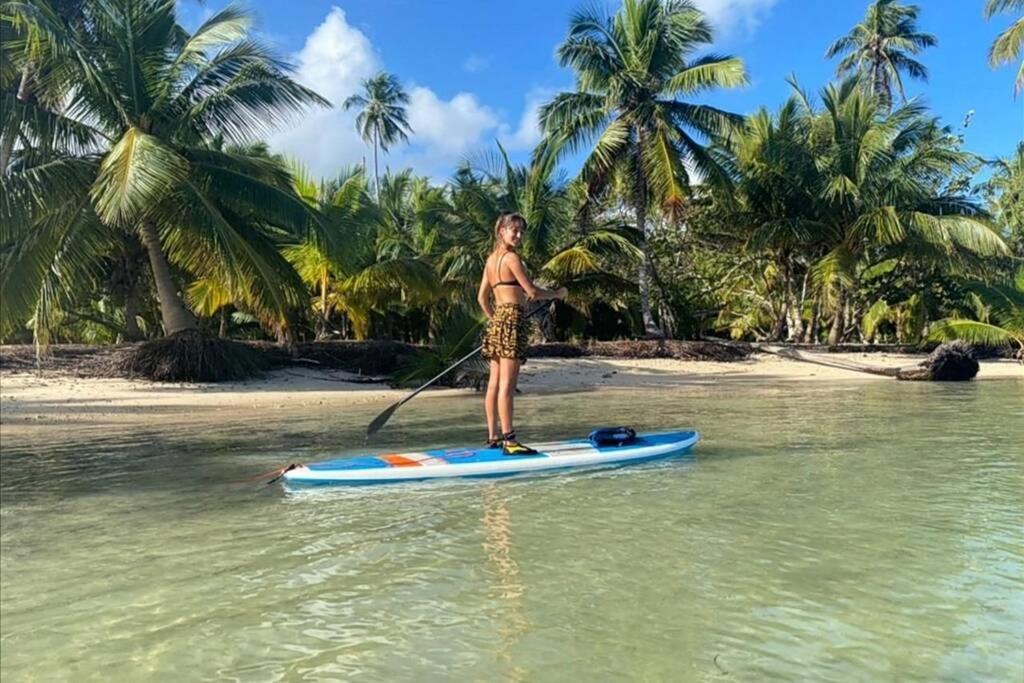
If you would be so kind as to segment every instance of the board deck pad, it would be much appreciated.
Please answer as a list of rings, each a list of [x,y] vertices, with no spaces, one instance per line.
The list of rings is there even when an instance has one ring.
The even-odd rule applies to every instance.
[[[476,477],[505,476],[533,472],[617,465],[685,454],[699,441],[699,434],[694,431],[676,431],[654,434],[637,435],[636,440],[625,445],[595,447],[586,438],[532,445],[539,454],[524,456],[507,456],[498,448],[475,447],[381,454],[334,459],[297,467],[285,473],[285,479],[289,484],[312,485],[345,484],[371,484],[453,477]]]

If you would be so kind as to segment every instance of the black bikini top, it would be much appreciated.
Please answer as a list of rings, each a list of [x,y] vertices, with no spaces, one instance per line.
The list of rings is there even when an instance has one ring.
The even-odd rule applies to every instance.
[[[513,279],[514,280],[506,281],[500,280],[492,285],[492,287],[503,286],[514,286],[518,287],[520,286],[517,280]],[[499,258],[496,265],[496,271],[500,278],[500,267],[502,259],[510,252],[505,251]]]

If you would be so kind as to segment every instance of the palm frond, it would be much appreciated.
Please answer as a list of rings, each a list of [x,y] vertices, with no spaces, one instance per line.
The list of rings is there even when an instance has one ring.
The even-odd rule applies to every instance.
[[[136,222],[157,204],[169,188],[173,188],[186,179],[189,171],[188,162],[175,151],[156,138],[133,127],[128,129],[104,157],[100,165],[91,193],[97,213],[101,219],[112,224],[127,225]]]

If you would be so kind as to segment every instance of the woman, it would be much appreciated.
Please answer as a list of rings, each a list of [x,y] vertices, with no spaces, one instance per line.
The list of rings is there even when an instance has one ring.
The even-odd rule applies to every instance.
[[[485,410],[488,426],[488,448],[502,447],[504,455],[516,456],[537,454],[536,450],[520,444],[517,440],[513,423],[513,399],[521,365],[525,360],[528,332],[524,305],[527,300],[563,299],[568,291],[563,287],[555,291],[538,288],[530,278],[516,250],[520,244],[527,227],[525,219],[519,214],[505,214],[498,218],[494,228],[495,245],[485,264],[477,299],[489,322],[485,332],[482,355],[489,360],[490,373],[485,402]],[[501,429],[500,440],[498,434],[499,420]],[[494,306],[490,301],[493,294]]]

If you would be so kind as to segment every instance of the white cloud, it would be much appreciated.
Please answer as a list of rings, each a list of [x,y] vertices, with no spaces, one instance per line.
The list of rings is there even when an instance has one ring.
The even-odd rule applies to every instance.
[[[343,10],[335,6],[307,38],[302,49],[290,59],[297,66],[296,79],[330,100],[334,108],[315,110],[305,115],[292,129],[279,132],[271,137],[270,144],[276,150],[297,158],[316,175],[333,175],[344,166],[361,162],[364,158],[372,164],[372,151],[359,137],[355,128],[356,112],[342,110],[343,100],[360,90],[362,81],[383,68],[382,61],[368,37],[349,23]],[[524,111],[515,128],[496,111],[470,92],[460,92],[446,100],[424,84],[406,87],[410,97],[406,115],[413,130],[408,145],[398,144],[380,160],[381,169],[413,167],[417,171],[439,179],[450,174],[458,162],[491,144],[498,137],[511,151],[529,150],[541,138],[536,113],[549,91],[534,90],[527,95]]]
[[[296,79],[330,100],[334,108],[315,110],[307,114],[291,129],[277,133],[269,140],[273,148],[295,157],[317,174],[334,174],[343,166],[359,162],[368,152],[355,130],[355,112],[342,110],[343,101],[359,89],[361,81],[380,69],[380,61],[371,43],[362,32],[348,24],[344,11],[335,6],[308,37],[303,47],[291,60],[297,65]]]
[[[348,24],[343,10],[334,6],[324,21],[310,34],[298,56],[299,67],[296,75],[298,80],[311,86],[339,107],[345,98],[357,91],[361,81],[380,69],[380,62],[370,41],[362,32]]]
[[[754,31],[778,0],[695,0],[696,5],[704,11],[717,32],[716,37],[728,37],[739,30],[750,36]]]
[[[475,54],[467,58],[463,65],[464,70],[470,73],[478,73],[488,68],[490,64],[490,58]]]
[[[488,107],[479,103],[474,95],[460,92],[448,101],[441,100],[434,92],[424,87],[414,87],[410,93],[410,102],[408,108],[408,119],[416,142],[425,144],[443,155],[454,157],[464,154],[478,145],[484,134],[495,129],[499,122],[496,114]]]
[[[539,111],[542,105],[551,99],[554,94],[553,90],[537,88],[530,91],[526,98],[526,103],[517,128],[513,130],[506,124],[502,124],[499,133],[499,139],[507,149],[515,151],[530,150],[540,142],[542,135],[539,119]]]

